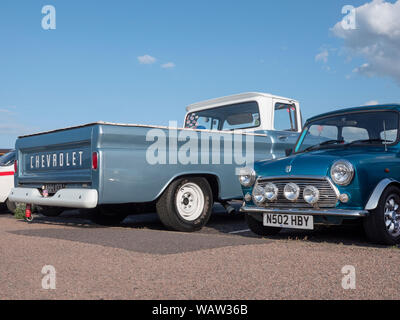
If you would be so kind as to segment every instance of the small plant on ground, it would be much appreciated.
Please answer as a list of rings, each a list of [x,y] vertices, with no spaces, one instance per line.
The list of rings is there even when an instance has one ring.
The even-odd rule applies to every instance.
[[[14,215],[15,218],[19,220],[23,220],[25,217],[25,211],[26,205],[24,204],[17,204],[16,209]]]

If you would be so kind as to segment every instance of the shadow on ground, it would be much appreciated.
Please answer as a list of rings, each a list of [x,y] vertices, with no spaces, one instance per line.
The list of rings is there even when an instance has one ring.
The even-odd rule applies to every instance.
[[[294,240],[317,243],[327,243],[354,246],[385,248],[387,247],[376,245],[369,243],[361,225],[347,225],[343,226],[316,226],[316,230],[312,231],[292,230],[283,230],[280,234],[265,238],[272,240]],[[115,230],[115,227],[129,229],[161,231],[167,231],[158,218],[157,214],[153,213],[128,216],[122,223],[113,228],[96,225],[91,221],[89,217],[76,211],[66,211],[58,217],[47,217],[40,215],[36,215],[33,224],[40,224],[66,226],[78,228],[103,229]],[[200,231],[201,234],[210,234],[229,235],[233,237],[252,238],[261,238],[249,231],[243,214],[239,213],[231,215],[227,214],[221,206],[217,205],[214,208],[213,213],[207,226]]]

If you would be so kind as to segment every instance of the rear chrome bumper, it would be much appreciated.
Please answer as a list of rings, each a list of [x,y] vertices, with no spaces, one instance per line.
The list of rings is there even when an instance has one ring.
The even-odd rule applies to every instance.
[[[32,188],[13,188],[9,196],[9,199],[14,202],[32,204],[45,206],[58,207],[90,209],[96,207],[98,203],[98,194],[97,190],[93,189],[62,189],[57,192],[54,196],[48,197],[43,197],[38,189]]]
[[[365,210],[353,210],[331,209],[318,209],[320,210],[312,209],[297,209],[271,208],[249,207],[245,206],[240,209],[241,212],[255,214],[261,214],[265,213],[276,214],[284,214],[301,215],[324,216],[328,216],[351,217],[363,217],[368,216],[369,212]]]

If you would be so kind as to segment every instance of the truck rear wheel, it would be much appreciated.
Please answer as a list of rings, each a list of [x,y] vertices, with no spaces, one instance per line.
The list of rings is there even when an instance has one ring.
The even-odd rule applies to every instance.
[[[118,209],[118,208],[111,205],[101,205],[94,209],[81,209],[80,212],[88,216],[89,219],[98,225],[107,226],[118,225],[129,215]]]
[[[38,212],[43,215],[47,217],[56,217],[60,215],[64,210],[63,208],[57,207],[53,207],[41,206],[38,208]]]
[[[161,221],[167,228],[175,231],[188,232],[192,232],[200,230],[208,221],[212,213],[213,201],[213,196],[211,188],[207,180],[201,177],[188,177],[179,179],[171,183],[157,202],[156,206],[158,215]]]
[[[259,221],[250,215],[246,213],[245,218],[247,223],[251,231],[256,234],[260,236],[270,236],[277,235],[281,230],[281,228],[267,227],[263,225],[262,221]]]

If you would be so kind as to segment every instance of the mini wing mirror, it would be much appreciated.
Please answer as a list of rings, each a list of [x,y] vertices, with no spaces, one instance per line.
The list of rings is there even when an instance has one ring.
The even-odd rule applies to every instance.
[[[287,149],[286,148],[285,153],[287,157],[293,154],[293,149]]]

